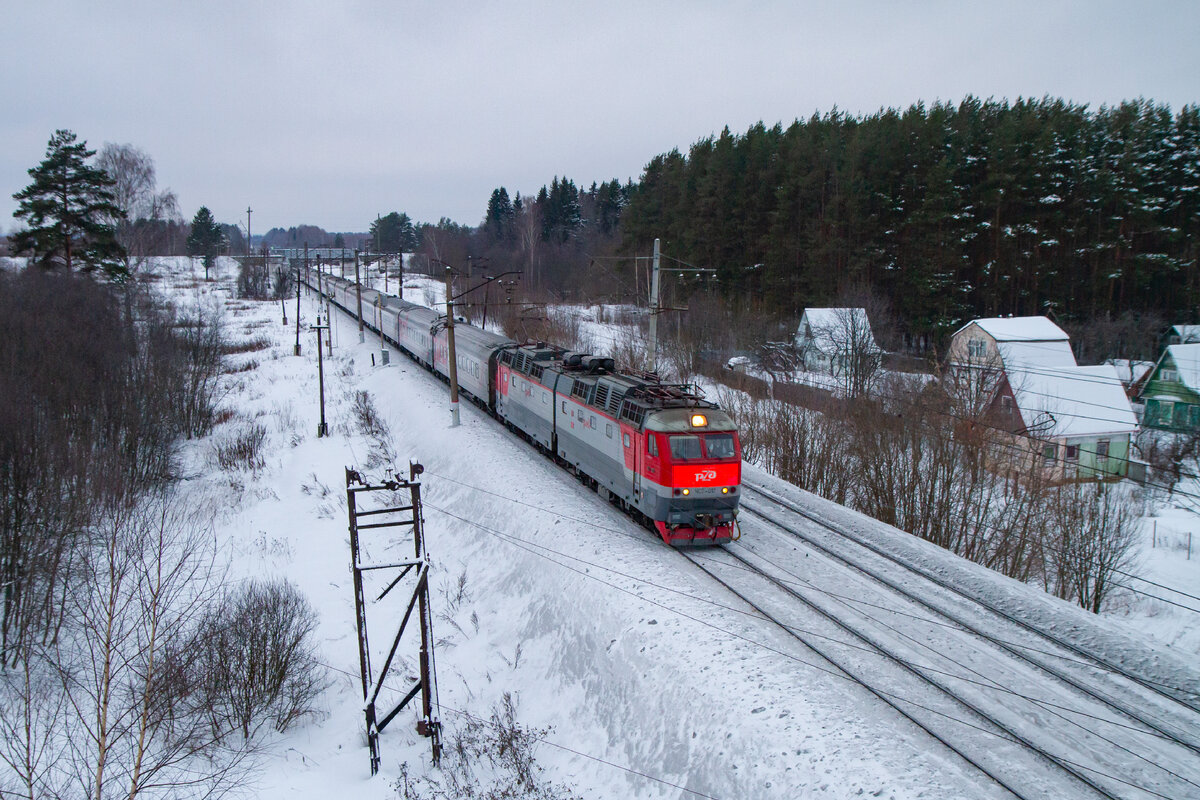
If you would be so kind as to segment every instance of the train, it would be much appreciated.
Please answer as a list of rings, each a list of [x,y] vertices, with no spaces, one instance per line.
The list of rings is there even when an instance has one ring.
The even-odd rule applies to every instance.
[[[727,414],[689,385],[665,383],[652,374],[617,368],[612,358],[575,352],[541,341],[522,342],[455,320],[456,375],[460,393],[573,474],[599,494],[654,529],[666,544],[676,547],[720,545],[738,537],[737,516],[741,483],[741,450],[736,426]],[[445,315],[392,295],[361,287],[363,324],[421,365],[448,382],[450,375]],[[352,280],[325,275],[304,282],[353,317],[359,307],[359,289]]]

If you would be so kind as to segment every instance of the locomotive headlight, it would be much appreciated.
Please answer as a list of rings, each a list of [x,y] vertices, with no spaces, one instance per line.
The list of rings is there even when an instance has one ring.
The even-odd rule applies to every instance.
[[[723,487],[722,489],[722,493],[724,494],[728,494],[729,492],[729,488],[727,487]]]
[[[683,489],[682,490],[682,494],[686,496],[690,494],[690,490],[686,488],[685,488]]]
[[[691,423],[692,427],[703,427],[707,425],[707,419],[705,415],[701,414],[695,414],[691,416]]]

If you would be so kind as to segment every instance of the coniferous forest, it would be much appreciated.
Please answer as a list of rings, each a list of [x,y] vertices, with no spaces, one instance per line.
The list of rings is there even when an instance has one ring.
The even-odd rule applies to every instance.
[[[1142,99],[1096,110],[1056,99],[997,101],[968,98],[959,104],[925,104],[858,117],[834,111],[783,127],[757,124],[739,136],[728,131],[696,142],[686,154],[675,150],[653,158],[632,190],[621,218],[624,246],[644,252],[656,236],[679,259],[717,269],[725,293],[767,296],[782,312],[826,303],[848,282],[866,284],[889,297],[904,328],[915,337],[943,335],[948,328],[975,316],[1050,313],[1064,322],[1096,319],[1128,311],[1155,311],[1171,319],[1193,317],[1200,293],[1200,108],[1192,104],[1173,114],[1169,108]]]

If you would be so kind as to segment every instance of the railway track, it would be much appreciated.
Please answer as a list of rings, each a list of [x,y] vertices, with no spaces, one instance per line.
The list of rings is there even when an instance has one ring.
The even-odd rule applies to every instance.
[[[1129,717],[1177,741],[1200,755],[1200,695],[1196,691],[1147,678],[1075,643],[1029,622],[929,571],[884,549],[851,531],[822,518],[794,502],[760,486],[747,483],[744,487],[777,506],[812,522],[874,558],[877,562],[895,566],[917,578],[954,595],[1063,652],[1066,656],[1012,643],[984,630],[982,626],[929,601],[930,596],[905,587],[876,567],[845,551],[835,551],[809,534],[786,525],[776,525],[824,554],[882,582],[922,606],[1002,648],[1064,682],[1102,702],[1111,703]],[[1143,691],[1182,710],[1187,718],[1183,724],[1164,724],[1130,704],[1104,696],[1086,683],[1038,655],[1056,658],[1061,661],[1083,663],[1136,685]],[[772,518],[771,510],[747,506],[742,507],[761,518]]]
[[[1101,668],[1064,642],[1040,650],[988,633],[986,615],[1005,612],[982,607],[973,615],[947,602],[927,602],[928,582],[960,596],[961,605],[978,604],[937,577],[928,575],[768,491],[744,483],[744,488],[777,506],[742,501],[743,510],[762,521],[755,527],[804,544],[805,550],[875,586],[878,604],[849,597],[845,585],[832,592],[779,565],[788,561],[755,552],[765,537],[751,536],[746,544],[686,555],[691,561],[853,682],[859,684],[1016,797],[1200,797],[1200,744],[1195,739],[1192,707],[1169,691],[1153,714],[1107,687],[1099,688],[1066,669],[1044,662],[1068,653],[1076,667]],[[796,514],[839,536],[848,536],[861,555],[849,554],[796,527]],[[884,614],[894,614],[934,623],[935,634],[909,635],[879,621]],[[1065,697],[1043,697],[1047,674],[1067,691]],[[1041,767],[1036,776],[1024,774],[1013,765],[1029,761],[1030,752]],[[899,578],[880,567],[881,559],[911,573]],[[1167,701],[1184,706],[1165,716],[1160,712]],[[793,547],[791,562],[806,564]],[[1024,693],[1009,686],[1033,686]],[[1145,741],[1155,744],[1145,756]],[[1049,642],[1058,638],[1036,632]]]

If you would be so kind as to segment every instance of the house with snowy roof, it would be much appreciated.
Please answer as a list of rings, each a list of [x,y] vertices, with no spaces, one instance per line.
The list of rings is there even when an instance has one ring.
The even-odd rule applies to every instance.
[[[1067,334],[1046,317],[1014,317],[973,320],[954,334],[949,350],[950,368],[987,371],[994,374],[994,393],[990,408],[996,425],[1016,436],[1008,461],[1025,462],[1026,452],[1042,474],[1054,480],[1127,475],[1131,440],[1137,429],[1137,420],[1114,365],[1077,366]]]
[[[794,340],[801,367],[805,371],[832,376],[841,390],[852,397],[866,394],[882,362],[883,352],[875,341],[866,308],[808,308],[803,312]]]
[[[1179,344],[1189,344],[1200,343],[1200,325],[1191,325],[1179,324],[1171,327],[1166,336],[1166,344],[1170,345]]]
[[[1192,432],[1200,432],[1200,343],[1170,344],[1165,348],[1148,380],[1144,383],[1139,398],[1144,405],[1143,425],[1157,429]]]
[[[865,308],[807,308],[802,315],[794,340],[801,357],[803,369],[813,372],[821,372],[837,376],[847,369],[850,351],[859,348],[875,354],[882,352],[875,342]]]
[[[1131,441],[1139,426],[1115,366],[1105,365],[1077,366],[1006,373],[1001,380],[992,408],[992,415],[1005,428],[1025,440],[1021,452],[1031,451],[1030,456],[1045,477],[1065,480],[1108,476],[1122,477],[1128,474]]]
[[[1113,365],[1116,369],[1122,383],[1125,387],[1127,395],[1132,399],[1137,398],[1141,391],[1147,378],[1155,367],[1156,362],[1139,360],[1110,358],[1106,359],[1104,363]]]
[[[1069,335],[1045,316],[978,319],[969,322],[953,334],[948,354],[949,363],[956,365],[1002,368],[1017,366],[1038,368],[1075,367],[1076,363],[1069,341]]]

